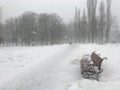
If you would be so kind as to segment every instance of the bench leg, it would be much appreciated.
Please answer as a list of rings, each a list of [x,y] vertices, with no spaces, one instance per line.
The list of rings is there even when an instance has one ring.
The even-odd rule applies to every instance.
[[[82,78],[89,79],[89,74],[88,76],[87,72],[83,72],[82,76],[84,77]]]
[[[99,81],[99,72],[96,77],[96,80]]]

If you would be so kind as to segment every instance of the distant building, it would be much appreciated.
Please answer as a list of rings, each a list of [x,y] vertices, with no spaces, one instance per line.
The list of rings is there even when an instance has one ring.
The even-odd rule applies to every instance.
[[[0,5],[0,23],[4,22],[3,21],[2,16],[2,7]]]

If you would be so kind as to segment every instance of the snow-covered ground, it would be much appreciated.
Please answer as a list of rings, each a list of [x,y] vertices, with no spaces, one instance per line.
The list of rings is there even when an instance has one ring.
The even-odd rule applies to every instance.
[[[77,44],[79,45],[59,45],[40,47],[0,47],[0,90],[102,90],[100,89],[107,90],[120,90],[120,68],[119,70],[120,64],[119,53],[120,49],[120,45],[97,45],[91,44],[83,45]],[[81,58],[84,54],[92,54],[90,53],[94,51],[96,51],[99,53],[104,57],[104,56],[108,58],[108,60],[103,61],[102,66],[104,70],[104,71],[101,75],[100,79],[100,83],[94,80],[87,80],[83,79],[80,73],[80,67],[79,62]]]

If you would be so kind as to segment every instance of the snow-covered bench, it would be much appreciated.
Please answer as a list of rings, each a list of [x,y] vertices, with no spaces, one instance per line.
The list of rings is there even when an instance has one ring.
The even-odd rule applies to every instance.
[[[101,65],[104,59],[107,59],[105,58],[101,58],[99,54],[97,54],[94,52],[93,51],[91,55],[84,55],[80,62],[81,69],[81,73],[83,77],[83,78],[87,79],[91,78],[95,79],[99,81],[99,74],[104,71],[103,70],[101,67]]]

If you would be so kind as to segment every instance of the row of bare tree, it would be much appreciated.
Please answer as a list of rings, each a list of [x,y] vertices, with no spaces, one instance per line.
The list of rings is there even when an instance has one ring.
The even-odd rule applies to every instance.
[[[50,14],[46,13],[42,14],[37,14],[32,12],[28,12],[22,13],[24,14],[20,16],[15,18],[11,18],[7,20],[6,20],[5,24],[0,24],[0,43],[3,45],[49,45],[67,43],[101,43],[99,44],[109,43],[111,38],[110,39],[110,35],[112,38],[112,39],[116,38],[115,39],[120,37],[120,35],[116,35],[116,37],[112,36],[111,35],[111,31],[113,27],[112,23],[113,23],[111,12],[111,0],[106,0],[106,3],[102,1],[101,2],[98,10],[97,8],[97,0],[87,0],[87,16],[84,8],[82,15],[80,13],[80,8],[79,10],[76,6],[75,11],[74,21],[67,24],[64,23],[61,17],[56,14]],[[96,13],[99,11],[99,14]],[[117,32],[112,32],[115,33]]]
[[[109,37],[112,23],[111,8],[111,0],[106,0],[106,5],[105,2],[101,1],[99,9],[99,15],[97,15],[97,0],[87,0],[87,13],[88,15],[85,14],[85,8],[83,11],[83,15],[81,18],[80,13],[80,9],[78,9],[76,8],[75,16],[74,21],[74,27],[77,37],[76,35],[75,40],[76,42],[80,42],[84,43],[86,42],[89,43],[87,42],[92,43],[108,43],[109,41]]]
[[[31,12],[25,12],[24,14],[16,18],[12,18],[6,21],[5,24],[4,26],[3,24],[3,29],[5,30],[2,30],[3,35],[0,36],[2,36],[1,41],[5,45],[12,45],[10,44],[19,45],[40,45],[38,44],[42,45],[57,44],[62,43],[62,42],[64,38],[64,31],[66,27],[65,26],[65,25],[60,17],[56,14],[46,14],[48,13],[42,14],[38,14]]]

